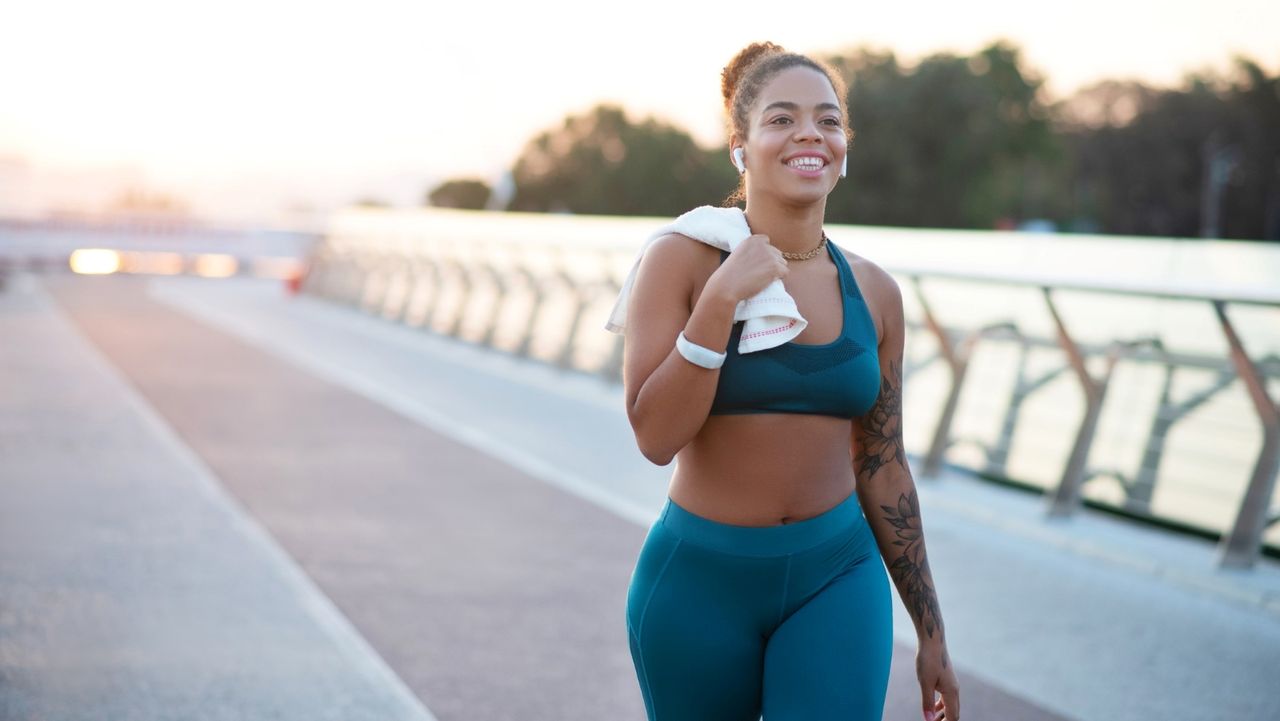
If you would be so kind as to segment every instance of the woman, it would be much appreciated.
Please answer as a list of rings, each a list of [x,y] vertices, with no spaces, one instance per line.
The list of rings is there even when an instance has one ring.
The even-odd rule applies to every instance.
[[[730,152],[743,177],[739,190],[751,234],[729,254],[682,234],[663,235],[645,247],[626,306],[624,381],[628,415],[642,453],[659,466],[678,458],[664,509],[645,540],[628,590],[627,622],[633,659],[650,721],[770,721],[880,721],[890,668],[892,610],[886,564],[919,633],[917,664],[925,718],[959,721],[958,688],[924,546],[916,493],[903,451],[901,405],[904,323],[900,291],[891,277],[874,263],[830,245],[822,229],[826,199],[841,175],[850,138],[843,83],[827,66],[769,43],[745,47],[722,72],[722,89],[731,127]],[[788,343],[744,354],[737,351],[743,324],[734,322],[734,308],[780,278],[808,325]]]

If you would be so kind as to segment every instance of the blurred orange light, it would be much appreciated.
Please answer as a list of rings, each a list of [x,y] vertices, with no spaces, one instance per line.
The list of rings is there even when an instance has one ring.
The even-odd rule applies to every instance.
[[[69,263],[71,270],[78,274],[109,274],[117,272],[120,268],[120,257],[117,251],[106,249],[77,249],[70,256]]]
[[[194,271],[197,275],[205,277],[228,277],[236,274],[238,267],[238,262],[234,256],[222,254],[201,254],[195,258]]]
[[[163,275],[170,275],[181,274],[184,269],[184,260],[181,254],[168,252],[133,252],[126,255],[124,259],[124,268],[127,272]]]

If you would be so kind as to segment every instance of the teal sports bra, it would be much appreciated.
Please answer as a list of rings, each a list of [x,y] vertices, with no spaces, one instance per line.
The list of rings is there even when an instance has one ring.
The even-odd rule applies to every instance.
[[[715,396],[709,414],[716,415],[766,413],[795,413],[827,415],[852,419],[866,414],[874,405],[880,390],[880,373],[876,329],[868,308],[843,253],[828,241],[828,252],[838,269],[843,310],[841,335],[827,344],[799,344],[792,342],[742,355],[737,350],[744,323],[740,321],[734,324],[726,352],[726,358],[720,369]],[[721,264],[729,254],[721,250]]]

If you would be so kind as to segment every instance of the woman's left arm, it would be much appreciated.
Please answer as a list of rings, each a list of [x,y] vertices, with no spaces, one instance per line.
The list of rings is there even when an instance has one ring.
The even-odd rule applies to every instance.
[[[959,721],[958,683],[946,646],[945,629],[926,552],[921,513],[914,481],[906,458],[902,434],[902,370],[905,330],[901,291],[891,276],[876,268],[883,282],[877,284],[884,311],[878,353],[882,379],[878,397],[870,412],[853,422],[851,449],[859,501],[876,538],[882,557],[916,628],[919,644],[917,670],[922,688],[924,718],[930,719],[929,713],[945,710],[945,721]],[[943,697],[935,702],[934,690]]]

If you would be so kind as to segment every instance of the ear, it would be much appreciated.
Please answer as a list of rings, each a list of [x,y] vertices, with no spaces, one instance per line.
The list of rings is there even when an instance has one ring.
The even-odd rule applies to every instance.
[[[744,140],[736,134],[730,134],[728,142],[728,146],[730,158],[732,160],[736,150],[744,150],[745,146]]]

